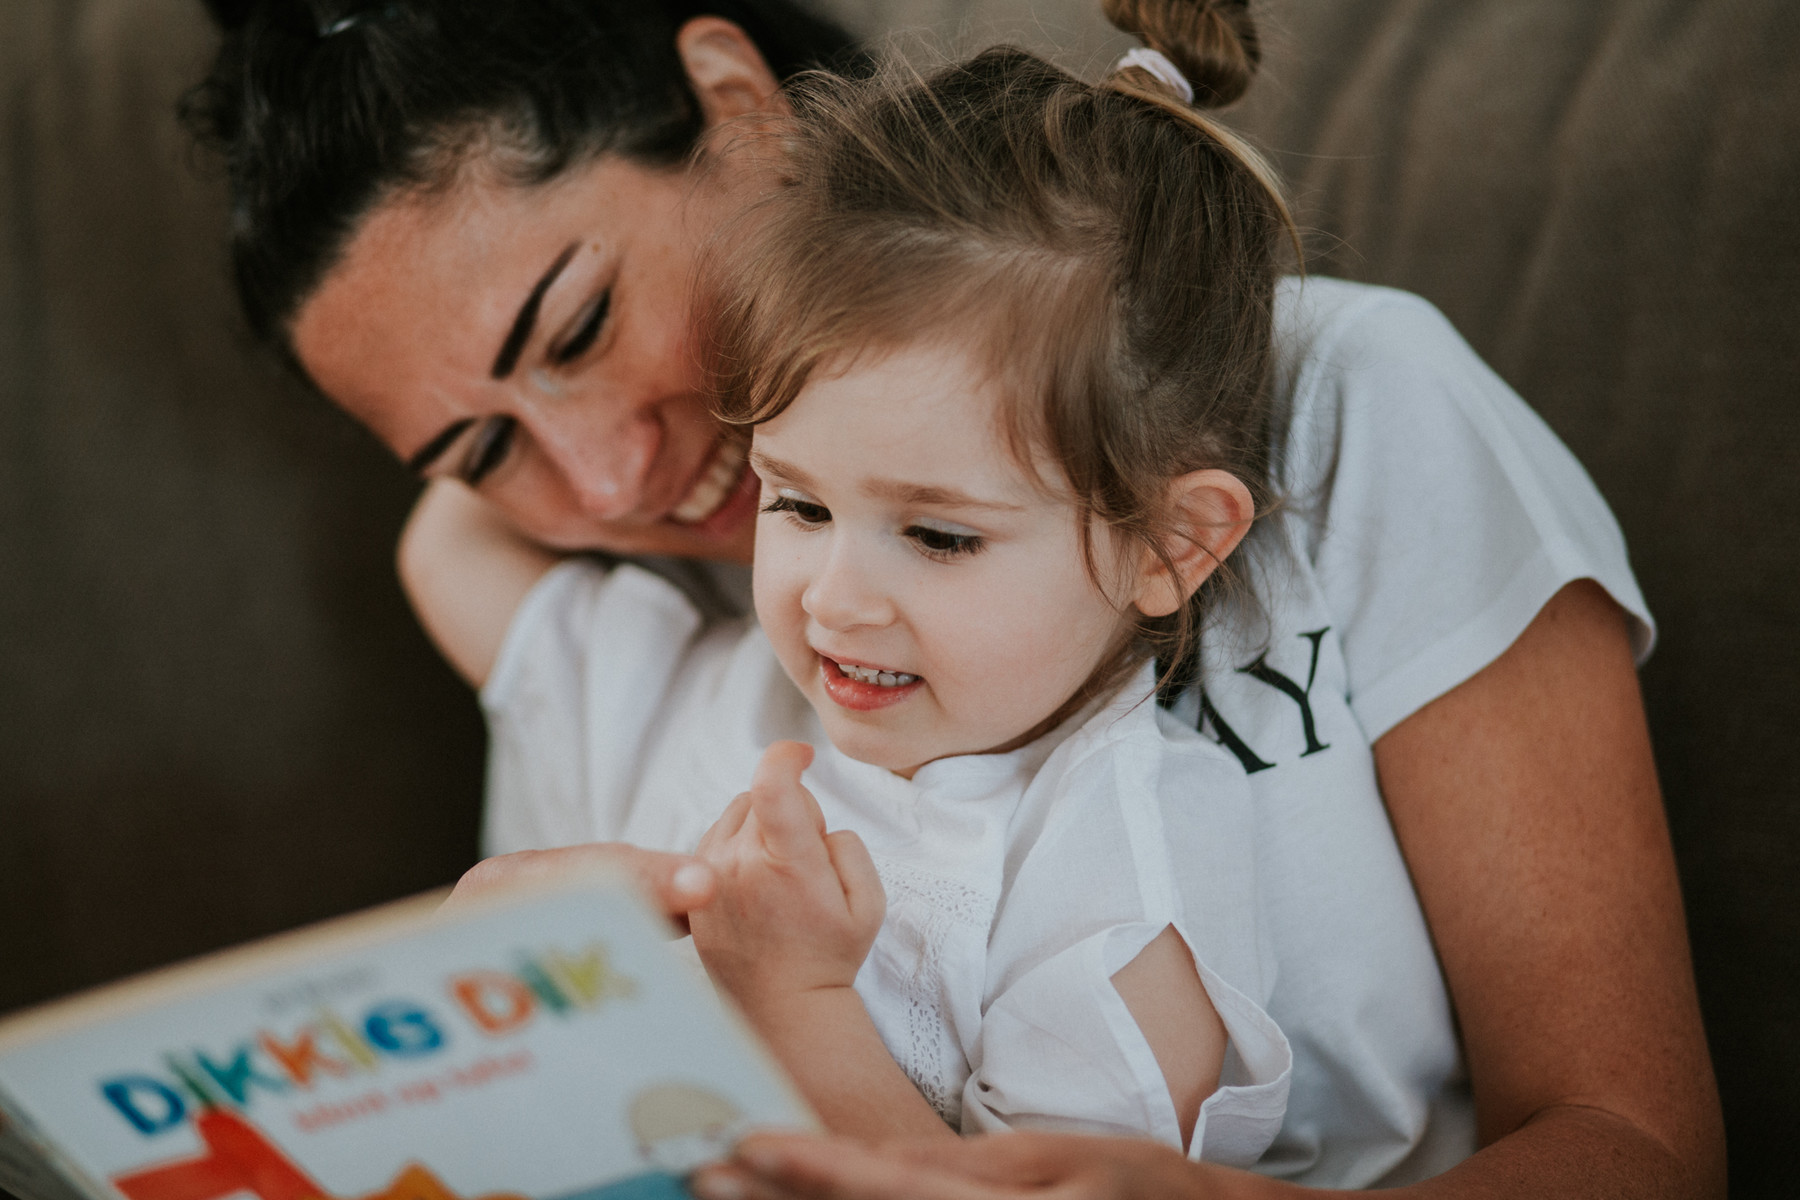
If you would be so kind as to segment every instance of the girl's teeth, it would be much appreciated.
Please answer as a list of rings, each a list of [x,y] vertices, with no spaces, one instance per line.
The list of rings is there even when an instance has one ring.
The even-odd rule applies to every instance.
[[[883,687],[905,686],[917,681],[920,677],[905,673],[881,671],[877,669],[838,663],[838,668],[845,677],[867,684],[872,684]]]

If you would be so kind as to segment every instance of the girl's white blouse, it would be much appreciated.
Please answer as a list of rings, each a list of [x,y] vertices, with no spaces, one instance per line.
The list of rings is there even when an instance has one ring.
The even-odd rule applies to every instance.
[[[1243,767],[1226,751],[1156,709],[1147,664],[1122,691],[1017,752],[938,759],[907,780],[836,752],[751,617],[709,625],[679,589],[640,568],[574,560],[558,566],[529,595],[497,676],[488,686],[513,719],[578,723],[585,785],[577,795],[547,780],[522,792],[533,801],[509,813],[526,845],[615,839],[655,848],[689,850],[750,778],[763,750],[776,739],[809,741],[819,753],[804,777],[833,829],[854,829],[871,849],[888,899],[886,919],[855,985],[890,1053],[944,1118],[968,1132],[1021,1127],[1151,1136],[1179,1149],[1184,1143],[1164,1076],[1110,978],[1167,926],[1184,936],[1231,1040],[1224,1085],[1206,1101],[1189,1148],[1195,1157],[1244,1167],[1256,1162],[1282,1125],[1292,1058],[1285,1038],[1263,1008],[1275,981],[1256,882],[1255,821]],[[566,762],[508,762],[507,772],[566,771]]]

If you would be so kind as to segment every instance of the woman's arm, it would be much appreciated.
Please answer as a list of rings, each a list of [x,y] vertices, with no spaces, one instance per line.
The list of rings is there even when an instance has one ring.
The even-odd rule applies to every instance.
[[[1384,793],[1444,966],[1463,1032],[1484,1149],[1452,1170],[1395,1194],[1422,1200],[1492,1197],[1699,1198],[1725,1195],[1723,1128],[1691,972],[1677,881],[1623,614],[1598,586],[1585,582],[1565,586],[1498,661],[1391,729],[1375,746]],[[1039,1137],[971,1143],[925,1162],[909,1152],[803,1140],[753,1142],[719,1181],[749,1196],[996,1200],[1052,1190],[1066,1198],[1299,1196],[1306,1190],[1221,1168],[1181,1163],[1174,1153],[1132,1142]],[[724,1198],[708,1176],[699,1194]]]
[[[419,620],[447,661],[471,685],[480,689],[492,669],[515,611],[535,583],[559,561],[558,557],[520,534],[502,513],[461,482],[439,478],[428,484],[410,515],[398,547],[398,568],[403,588]]]
[[[1676,872],[1623,612],[1597,585],[1584,581],[1565,586],[1499,660],[1402,722],[1374,746],[1382,790],[1450,985],[1473,1084],[1483,1152],[1418,1190],[1420,1195],[1700,1197],[1725,1194],[1723,1126],[1693,978]]]

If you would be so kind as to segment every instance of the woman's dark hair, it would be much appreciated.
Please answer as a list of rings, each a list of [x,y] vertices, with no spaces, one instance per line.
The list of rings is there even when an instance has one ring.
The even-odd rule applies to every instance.
[[[653,166],[679,163],[697,144],[704,121],[674,46],[678,29],[690,18],[708,13],[734,21],[753,39],[779,78],[819,65],[844,69],[857,61],[850,36],[788,0],[217,0],[205,1],[225,35],[212,71],[182,99],[182,118],[192,133],[224,157],[232,197],[231,254],[238,291],[248,322],[259,336],[285,342],[286,325],[336,261],[364,215],[394,191],[446,185],[474,152],[488,155],[510,179],[529,186],[610,151]]]

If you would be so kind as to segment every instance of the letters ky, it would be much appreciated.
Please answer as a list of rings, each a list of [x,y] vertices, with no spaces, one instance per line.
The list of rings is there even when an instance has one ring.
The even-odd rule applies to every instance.
[[[1299,757],[1305,757],[1330,748],[1330,744],[1319,740],[1310,694],[1317,673],[1323,637],[1330,627],[1297,635],[1310,643],[1310,659],[1304,685],[1268,665],[1266,651],[1249,664],[1237,669],[1237,673],[1249,676],[1281,693],[1298,707],[1306,747]],[[1272,768],[1276,764],[1261,757],[1218,712],[1204,689],[1200,693],[1200,710],[1196,726],[1203,734],[1209,727],[1219,742],[1239,759],[1248,774]]]

